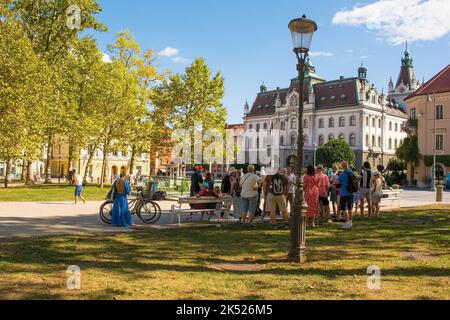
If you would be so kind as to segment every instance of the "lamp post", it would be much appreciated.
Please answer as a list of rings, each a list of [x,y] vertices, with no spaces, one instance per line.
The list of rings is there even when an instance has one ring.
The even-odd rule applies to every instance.
[[[317,160],[317,144],[315,143],[313,143],[314,153],[314,165],[316,168]]]
[[[307,259],[306,254],[306,208],[303,191],[303,180],[302,176],[304,153],[304,139],[298,138],[298,144],[296,169],[297,183],[291,227],[291,246],[289,254],[290,259],[297,262],[305,263]],[[305,61],[307,57],[314,32],[317,31],[317,25],[314,21],[307,19],[304,14],[301,19],[295,19],[290,22],[288,26],[291,32],[294,50],[298,62],[297,67],[299,82],[299,116],[298,137],[304,137],[303,123],[304,101],[304,84],[306,68]]]
[[[437,124],[437,109],[436,98],[436,94],[435,90],[430,90],[433,94],[434,102],[434,120],[433,141],[433,158],[432,179],[432,183],[431,190],[435,192],[436,192],[436,175],[437,155],[437,136],[436,132]],[[428,101],[432,103],[431,93],[429,97],[428,96]]]

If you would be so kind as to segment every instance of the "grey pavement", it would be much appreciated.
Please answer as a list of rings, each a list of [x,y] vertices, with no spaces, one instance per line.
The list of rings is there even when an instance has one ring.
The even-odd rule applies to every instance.
[[[117,229],[103,223],[99,217],[99,208],[103,202],[89,202],[84,205],[80,204],[75,206],[73,203],[55,202],[42,203],[16,203],[0,202],[0,238],[11,237],[21,237],[55,235],[85,235],[103,233],[133,232],[133,229]],[[435,203],[435,193],[426,191],[404,191],[401,196],[401,207],[411,207],[429,205]],[[137,224],[136,230],[146,230],[166,228],[171,227],[169,211],[174,202],[168,201],[162,201],[160,204],[163,211],[163,215],[157,225],[148,226],[142,224],[136,216],[135,220]],[[444,203],[450,204],[450,193],[444,193]],[[385,201],[383,204],[383,210],[389,210],[391,203]],[[394,203],[394,207],[398,205]]]

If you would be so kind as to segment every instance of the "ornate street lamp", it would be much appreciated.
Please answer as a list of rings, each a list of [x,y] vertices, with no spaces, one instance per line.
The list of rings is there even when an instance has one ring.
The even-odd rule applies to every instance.
[[[298,139],[298,150],[296,167],[297,183],[293,212],[291,227],[291,246],[289,254],[289,258],[296,262],[305,263],[307,259],[306,252],[306,207],[304,199],[302,171],[303,171],[304,151],[304,139]],[[299,80],[299,114],[298,137],[304,137],[303,123],[304,103],[304,88],[305,74],[307,67],[305,62],[308,55],[314,32],[317,30],[317,25],[314,21],[307,19],[305,15],[299,19],[295,19],[290,22],[288,26],[291,32],[294,50],[298,61],[297,68]]]

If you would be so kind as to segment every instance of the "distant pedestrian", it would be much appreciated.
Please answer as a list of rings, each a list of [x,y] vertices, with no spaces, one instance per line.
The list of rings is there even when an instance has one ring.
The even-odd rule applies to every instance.
[[[203,176],[204,169],[203,166],[198,166],[195,171],[191,178],[191,183],[190,196],[193,197],[201,191],[201,185],[202,185],[204,181]]]
[[[250,227],[254,227],[253,222],[255,213],[257,206],[258,189],[260,188],[261,181],[259,177],[255,173],[255,165],[249,165],[247,169],[248,173],[243,176],[240,183],[241,188],[241,210],[242,214],[240,220],[243,223]]]
[[[341,197],[340,204],[340,209],[344,216],[345,222],[344,229],[349,229],[353,228],[353,209],[354,195],[357,191],[358,187],[355,176],[352,171],[349,167],[348,162],[344,161],[341,166],[343,171],[339,176],[340,190]]]
[[[378,218],[379,216],[380,210],[380,206],[383,196],[383,187],[381,178],[381,174],[379,172],[375,172],[374,175],[374,179],[373,184],[371,189],[372,209],[371,213],[369,213],[369,218]]]
[[[73,183],[75,187],[75,193],[74,197],[75,199],[75,206],[78,202],[78,198],[82,200],[84,205],[86,202],[85,198],[82,196],[83,188],[83,179],[81,175],[76,172],[76,170],[74,170],[73,173]]]
[[[332,172],[330,178],[330,200],[332,204],[333,211],[335,218],[338,218],[338,212],[339,214],[338,207],[339,203],[338,192],[339,191],[337,185],[338,187],[339,182],[338,169],[336,165],[334,165],[332,169]]]
[[[371,169],[371,166],[369,162],[365,162],[363,166],[363,170],[361,172],[361,176],[359,196],[361,217],[365,216],[364,215],[365,205],[367,201],[368,207],[368,213],[370,218],[372,214],[372,188],[374,180],[374,175]]]
[[[283,169],[281,172],[270,175],[265,178],[264,185],[264,192],[267,196],[267,204],[269,208],[272,225],[272,228],[276,230],[277,228],[277,223],[276,212],[278,208],[281,213],[284,220],[284,228],[289,230],[289,217],[287,207],[287,198],[289,194],[290,190],[290,186],[289,179],[287,175],[283,173]]]
[[[327,175],[327,170],[324,170],[323,166],[319,165],[317,168],[316,173],[316,178],[318,186],[319,192],[319,198],[320,204],[322,208],[322,219],[331,222],[330,217],[330,203],[329,199],[330,187],[330,181]]]
[[[307,174],[303,177],[304,194],[305,200],[308,206],[307,213],[308,222],[308,226],[315,228],[316,227],[315,220],[319,217],[320,213],[319,200],[319,191],[317,178],[315,174],[316,172],[314,165],[310,165],[307,169]]]
[[[289,212],[291,216],[293,211],[294,205],[295,195],[297,183],[297,176],[294,171],[293,169],[289,168],[287,172],[288,172],[288,176],[290,184],[290,188],[289,193],[287,200],[287,203],[289,204],[290,210]]]
[[[236,218],[240,218],[242,212],[241,211],[241,201],[242,203],[241,195],[241,191],[242,189],[240,184],[242,176],[242,172],[239,170],[238,172],[235,168],[235,172],[233,174],[234,178],[235,178],[233,183],[232,183],[233,211],[233,217]]]
[[[126,228],[135,225],[128,205],[128,196],[131,192],[131,188],[126,178],[126,173],[121,173],[119,178],[113,184],[112,188],[114,191],[114,197],[113,195],[114,202],[112,212],[112,225],[116,227]]]

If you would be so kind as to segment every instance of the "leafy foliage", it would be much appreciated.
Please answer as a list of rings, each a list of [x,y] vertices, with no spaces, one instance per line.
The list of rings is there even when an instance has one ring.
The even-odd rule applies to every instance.
[[[356,158],[355,154],[352,148],[344,140],[340,139],[335,139],[337,140],[332,140],[326,144],[320,147],[317,151],[317,162],[326,166],[330,167],[335,164],[340,162],[347,161],[351,167],[355,167]]]

